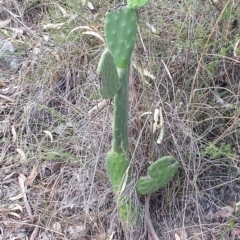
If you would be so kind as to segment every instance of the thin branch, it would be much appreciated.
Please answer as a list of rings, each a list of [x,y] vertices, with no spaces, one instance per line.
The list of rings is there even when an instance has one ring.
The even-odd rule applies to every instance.
[[[155,240],[161,240],[158,237],[152,224],[151,217],[150,219],[149,207],[150,195],[147,195],[145,199],[145,219],[148,230],[149,235],[151,235],[152,239]]]

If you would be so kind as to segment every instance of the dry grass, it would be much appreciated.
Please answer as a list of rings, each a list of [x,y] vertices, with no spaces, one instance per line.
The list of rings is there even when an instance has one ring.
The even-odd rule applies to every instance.
[[[86,6],[75,9],[71,1],[10,1],[4,1],[0,14],[0,21],[11,18],[10,28],[0,30],[0,34],[10,39],[17,49],[16,54],[22,63],[17,70],[2,69],[0,77],[6,85],[0,88],[0,93],[9,99],[0,97],[0,239],[124,239],[123,232],[118,218],[112,189],[105,172],[105,156],[111,145],[112,108],[111,104],[95,115],[87,113],[102,100],[99,91],[101,83],[96,73],[96,67],[101,53],[104,47],[100,40],[88,35],[84,35],[78,30],[69,35],[71,30],[79,26],[89,26],[96,32],[103,34],[103,18],[107,8],[116,4],[105,2],[98,6],[97,0],[93,3],[96,8],[93,12]],[[239,239],[239,214],[235,205],[240,201],[239,189],[240,133],[239,119],[240,109],[239,99],[240,59],[239,54],[234,56],[234,48],[239,53],[239,48],[236,44],[240,36],[237,16],[240,15],[240,1],[190,1],[153,1],[141,12],[139,20],[139,37],[133,57],[134,63],[154,75],[155,79],[142,76],[136,69],[132,67],[130,103],[130,148],[136,176],[145,174],[148,163],[164,155],[173,155],[180,163],[181,167],[179,173],[169,185],[151,196],[150,211],[154,226],[160,239],[176,239],[176,234],[182,239],[187,239],[179,233],[188,234],[188,239]],[[165,133],[161,146],[156,143],[157,136],[151,133],[152,118],[149,114],[141,117],[143,113],[151,111],[162,106],[165,125]],[[26,177],[27,202],[21,194],[20,182]],[[219,210],[229,205],[235,210],[229,215],[220,215]],[[58,29],[43,29],[47,23],[65,23]],[[138,202],[135,195],[136,204],[144,204],[144,197]],[[14,34],[13,29],[23,30]],[[148,239],[145,231],[143,239]],[[26,209],[29,202],[30,210]]]

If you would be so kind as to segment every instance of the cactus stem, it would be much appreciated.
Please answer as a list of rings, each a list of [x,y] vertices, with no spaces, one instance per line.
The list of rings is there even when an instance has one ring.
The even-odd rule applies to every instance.
[[[118,153],[122,153],[123,151],[127,156],[129,146],[128,145],[128,115],[129,105],[128,100],[129,78],[129,66],[126,68],[119,68],[117,69],[120,82],[121,82],[121,88],[116,94],[114,98],[114,119],[113,130],[114,128],[113,150]]]

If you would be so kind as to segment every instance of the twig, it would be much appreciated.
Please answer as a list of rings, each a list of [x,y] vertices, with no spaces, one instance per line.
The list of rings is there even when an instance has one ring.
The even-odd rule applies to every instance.
[[[34,218],[34,216],[32,214],[31,208],[27,198],[26,191],[25,183],[26,179],[26,177],[22,174],[20,174],[18,178],[19,183],[20,187],[23,197],[24,202],[26,209],[27,212],[31,221],[33,222]]]
[[[107,107],[110,102],[110,101],[109,99],[105,99],[103,100],[92,108],[92,109],[87,112],[92,115],[94,115],[91,117],[95,117],[97,113],[101,112],[105,107]]]
[[[145,219],[148,230],[149,235],[151,235],[153,240],[159,240],[159,239],[152,224],[151,217],[150,219],[149,207],[150,195],[147,195],[145,199]]]
[[[35,226],[34,230],[31,235],[30,240],[35,240],[39,231],[39,226]]]
[[[0,98],[1,98],[7,101],[14,102],[15,100],[11,98],[4,95],[0,94]]]
[[[78,131],[84,127],[98,115],[98,113],[100,113],[104,108],[108,106],[111,101],[110,99],[105,99],[103,100],[92,108],[92,109],[88,111],[89,117],[89,119],[84,122],[84,123],[79,126],[78,127]]]

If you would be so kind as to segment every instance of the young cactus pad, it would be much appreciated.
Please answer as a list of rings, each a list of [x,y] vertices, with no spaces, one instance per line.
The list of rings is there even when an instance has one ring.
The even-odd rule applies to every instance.
[[[101,76],[102,82],[102,87],[100,91],[101,94],[103,98],[113,98],[114,96],[120,88],[121,86],[117,71],[116,66],[113,60],[113,58],[111,54],[108,49],[104,49],[106,50],[102,53],[100,60],[98,64],[97,71],[98,75]]]
[[[173,177],[176,173],[179,165],[172,156],[165,156],[159,159],[148,167],[148,173],[149,177],[143,177],[138,180],[136,185],[136,189],[138,194],[148,194],[152,193],[165,186]]]
[[[127,169],[129,165],[129,161],[127,160],[126,159],[124,153],[116,153],[115,151],[111,150],[110,150],[107,155],[106,160],[106,168],[108,176],[113,187],[115,192],[118,193],[120,192],[122,187],[124,183],[124,179],[126,179],[126,183],[129,183],[128,175],[127,173]]]
[[[142,7],[146,5],[150,0],[127,0],[128,7],[131,9],[137,9]]]
[[[137,21],[136,10],[130,9],[126,6],[121,6],[119,7],[107,12],[106,15],[104,28],[107,45],[112,55],[117,68],[126,68],[130,62],[131,54],[133,50],[136,37],[137,27]]]

